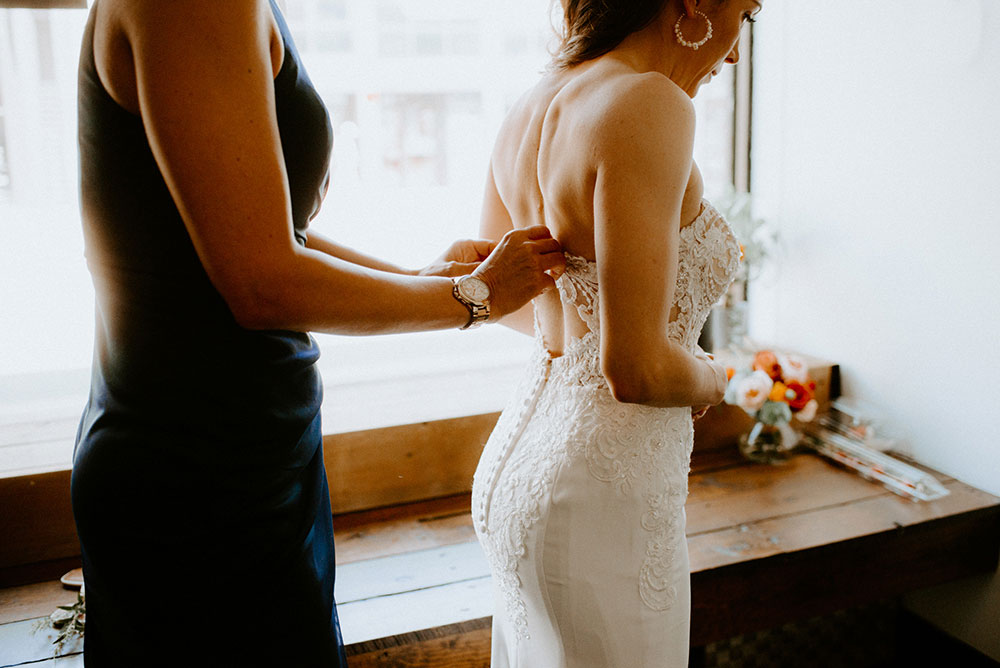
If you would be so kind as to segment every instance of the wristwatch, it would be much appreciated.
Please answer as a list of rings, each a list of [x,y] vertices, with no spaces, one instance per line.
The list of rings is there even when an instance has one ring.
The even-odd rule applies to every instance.
[[[469,321],[460,329],[464,330],[477,327],[488,320],[490,316],[490,306],[489,302],[491,295],[489,285],[482,279],[472,275],[467,275],[452,279],[453,287],[452,295],[469,310],[470,316]]]

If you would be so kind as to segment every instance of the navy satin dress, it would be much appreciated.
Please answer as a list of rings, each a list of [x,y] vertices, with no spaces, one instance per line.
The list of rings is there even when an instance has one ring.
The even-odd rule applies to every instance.
[[[82,210],[87,262],[96,288],[96,337],[91,392],[78,432],[72,480],[73,509],[82,548],[88,609],[85,649],[86,666],[346,666],[334,599],[334,544],[320,427],[321,381],[315,365],[320,351],[309,334],[289,331],[251,331],[240,327],[206,275],[150,149],[141,119],[116,104],[98,80],[93,54],[94,8],[83,39],[79,72],[79,130]],[[305,72],[285,23],[271,0],[285,46],[284,62],[274,84],[279,129],[292,198],[295,233],[300,243],[325,190],[333,136],[327,111]]]

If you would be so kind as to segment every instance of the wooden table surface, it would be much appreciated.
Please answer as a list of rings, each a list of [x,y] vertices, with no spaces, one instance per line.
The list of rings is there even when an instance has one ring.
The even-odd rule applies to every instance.
[[[934,473],[951,494],[931,502],[910,501],[810,453],[802,453],[778,467],[736,461],[695,462],[687,506],[688,540],[692,569],[692,644],[699,645],[787,622],[877,600],[996,568],[1000,545],[1000,499],[949,477]]]

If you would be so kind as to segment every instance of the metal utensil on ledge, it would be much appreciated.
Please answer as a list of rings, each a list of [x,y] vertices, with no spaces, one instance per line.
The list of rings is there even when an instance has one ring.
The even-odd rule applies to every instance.
[[[947,495],[951,492],[931,475],[898,459],[866,445],[862,440],[836,432],[828,418],[820,418],[804,427],[802,443],[825,457],[853,470],[866,479],[878,482],[894,493],[916,501],[930,501]]]

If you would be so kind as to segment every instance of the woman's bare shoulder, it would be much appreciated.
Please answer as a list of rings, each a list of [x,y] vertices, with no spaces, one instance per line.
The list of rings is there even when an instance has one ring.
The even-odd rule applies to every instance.
[[[242,62],[270,52],[273,74],[277,73],[283,58],[283,48],[268,0],[233,0],[221,8],[201,0],[173,0],[165,3],[158,0],[102,0],[95,9],[94,55],[99,75],[106,89],[119,104],[134,113],[139,113],[139,76],[152,70],[184,72],[206,72],[208,68],[197,64],[234,58]]]
[[[588,106],[592,115],[592,125],[599,138],[606,135],[613,139],[620,139],[620,134],[623,130],[631,135],[654,135],[659,132],[693,126],[695,113],[692,99],[669,78],[658,73],[640,73],[624,68],[609,68],[592,86],[592,104]]]
[[[269,32],[273,22],[272,11],[268,0],[227,0],[223,7],[216,3],[207,3],[202,0],[172,0],[165,2],[158,0],[101,0],[98,16],[99,22],[120,29],[135,47],[141,48],[146,40],[159,46],[169,42],[184,48],[196,47],[201,43],[207,48],[227,48],[238,44],[242,41],[257,39],[264,32]]]

